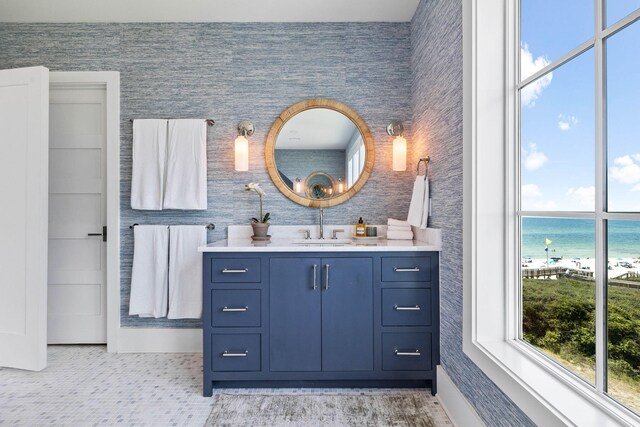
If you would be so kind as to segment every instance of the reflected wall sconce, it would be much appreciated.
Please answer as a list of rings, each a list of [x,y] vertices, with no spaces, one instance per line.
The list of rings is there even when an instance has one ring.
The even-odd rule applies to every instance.
[[[402,135],[404,129],[402,123],[398,120],[392,120],[387,127],[386,130],[389,135],[395,137],[393,144],[393,171],[406,171],[406,151],[407,141]]]
[[[249,120],[241,120],[237,126],[238,136],[235,141],[235,171],[248,171],[249,155],[247,136],[253,135],[254,131],[254,126]]]
[[[344,182],[343,178],[339,178],[338,181],[338,193],[343,193],[344,189]]]
[[[295,190],[293,190],[297,193],[302,193],[302,183],[300,178],[298,177],[296,177],[295,180]]]

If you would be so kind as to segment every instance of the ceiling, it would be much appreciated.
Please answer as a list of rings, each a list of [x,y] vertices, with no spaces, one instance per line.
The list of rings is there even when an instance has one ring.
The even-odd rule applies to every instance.
[[[276,149],[320,150],[345,150],[350,142],[358,131],[356,127],[348,117],[336,111],[325,108],[316,108],[300,112],[284,124],[278,136]]]
[[[420,0],[55,0],[0,0],[0,22],[46,22],[51,23],[74,22],[407,22],[411,20]]]

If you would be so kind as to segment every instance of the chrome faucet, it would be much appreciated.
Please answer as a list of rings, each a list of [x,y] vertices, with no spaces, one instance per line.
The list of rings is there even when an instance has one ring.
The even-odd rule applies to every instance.
[[[319,208],[320,214],[320,218],[319,235],[319,239],[324,239],[324,210],[323,208]]]

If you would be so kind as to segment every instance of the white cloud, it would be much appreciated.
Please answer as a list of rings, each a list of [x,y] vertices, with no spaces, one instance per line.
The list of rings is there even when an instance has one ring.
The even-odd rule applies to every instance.
[[[558,127],[563,131],[567,131],[578,123],[578,119],[574,116],[565,116],[562,114],[560,114],[559,117]]]
[[[525,184],[523,185],[522,186],[521,193],[523,198],[540,197],[542,194],[537,184]]]
[[[614,159],[614,167],[610,169],[611,178],[623,184],[630,185],[640,183],[640,153],[635,155],[627,155]]]
[[[584,208],[588,210],[593,210],[595,206],[595,186],[589,187],[579,187],[575,189],[571,188],[567,191],[566,195],[576,202],[580,208]]]
[[[536,101],[543,91],[551,82],[554,74],[551,72],[532,82],[521,90],[521,102],[522,106],[533,107]],[[541,56],[534,59],[527,44],[523,44],[521,47],[521,74],[523,78],[530,76],[548,65],[551,62],[546,58]]]
[[[556,209],[557,208],[557,204],[553,201],[549,200],[550,201],[545,201],[537,202],[533,204],[535,210],[552,211]]]
[[[532,171],[536,170],[542,167],[548,160],[547,156],[542,152],[537,151],[537,144],[529,144],[529,150],[522,149],[522,156],[524,160],[524,166],[527,170]]]
[[[634,186],[631,190],[631,192],[640,192],[640,184],[638,184]]]

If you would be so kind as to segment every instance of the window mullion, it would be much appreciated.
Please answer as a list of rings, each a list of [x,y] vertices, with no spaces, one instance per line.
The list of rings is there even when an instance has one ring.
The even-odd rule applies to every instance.
[[[595,324],[596,338],[595,384],[598,392],[606,392],[607,388],[607,294],[607,241],[605,213],[607,208],[606,167],[606,113],[605,109],[606,89],[605,49],[603,36],[604,22],[604,0],[594,0],[595,12],[595,96],[595,208],[596,219],[595,224],[596,263],[595,267],[596,287],[596,320]]]

